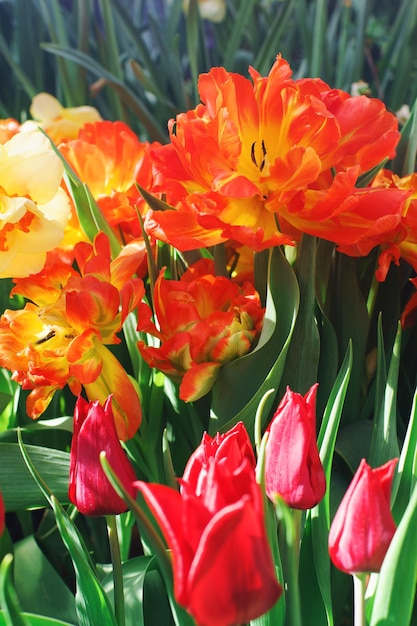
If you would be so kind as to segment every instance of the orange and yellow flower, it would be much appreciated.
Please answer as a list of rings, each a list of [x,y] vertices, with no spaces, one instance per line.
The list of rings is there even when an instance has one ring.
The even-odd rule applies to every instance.
[[[417,173],[401,177],[388,170],[382,169],[376,176],[371,185],[373,187],[385,188],[388,192],[397,193],[403,193],[405,199],[399,221],[395,229],[387,233],[387,235],[381,242],[381,253],[379,259],[379,267],[376,273],[377,279],[381,281],[385,280],[386,275],[392,262],[398,265],[401,258],[410,264],[417,273]]]
[[[138,212],[142,212],[146,206],[137,188],[136,183],[148,190],[152,184],[152,162],[150,156],[150,149],[158,145],[140,141],[134,132],[123,122],[100,121],[93,124],[86,124],[75,139],[60,146],[61,153],[81,180],[88,186],[109,224],[119,235],[124,243],[142,236]]]
[[[201,260],[191,266],[179,280],[165,279],[162,271],[156,282],[153,296],[155,321],[152,321],[152,311],[147,304],[141,303],[138,310],[138,330],[147,333],[159,342],[159,346],[140,341],[138,345],[142,356],[149,365],[158,369],[180,384],[180,398],[186,401],[193,401],[205,395],[212,387],[223,365],[249,352],[258,338],[262,327],[264,313],[259,296],[252,285],[247,282],[241,286],[226,277],[213,275],[214,265],[208,260]]]
[[[0,277],[20,277],[39,272],[45,264],[47,253],[60,243],[64,235],[64,230],[68,220],[70,209],[68,196],[60,186],[63,174],[63,165],[60,159],[54,152],[49,141],[39,130],[28,132],[18,132],[0,146]]]
[[[12,378],[26,389],[31,391],[27,399],[27,413],[32,418],[37,418],[45,411],[55,392],[68,384],[74,395],[79,395],[83,385],[90,400],[103,402],[109,394],[113,393],[113,407],[119,438],[125,440],[133,436],[141,422],[141,407],[135,388],[125,370],[106,345],[120,343],[119,332],[128,313],[136,307],[144,294],[143,282],[139,279],[129,279],[119,271],[113,277],[109,243],[106,236],[101,232],[96,238],[93,246],[83,242],[77,245],[75,255],[79,272],[64,264],[46,268],[42,273],[17,281],[11,294],[18,294],[30,300],[21,311],[6,310],[0,320],[0,365],[12,371]]]
[[[401,212],[402,194],[381,189],[358,190],[355,186],[360,175],[387,158],[393,157],[399,137],[396,117],[388,112],[381,101],[363,96],[351,97],[348,93],[331,88],[320,79],[292,79],[290,66],[279,56],[266,78],[250,67],[251,80],[217,66],[199,77],[199,91],[202,102],[193,110],[180,114],[169,123],[170,143],[153,150],[155,165],[155,192],[164,193],[173,210],[151,212],[146,219],[147,232],[183,250],[213,245],[229,240],[234,240],[257,251],[275,245],[296,243],[303,231],[343,244],[354,245],[373,224],[376,207],[388,198],[388,208],[384,211],[394,222]],[[379,220],[377,232],[385,232],[386,220]]]

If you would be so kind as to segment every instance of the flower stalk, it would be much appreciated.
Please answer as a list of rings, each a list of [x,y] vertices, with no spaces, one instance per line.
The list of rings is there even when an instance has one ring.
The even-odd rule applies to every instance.
[[[354,604],[354,626],[366,626],[365,605],[365,597],[367,574],[363,573],[359,573],[357,574],[353,574]]]
[[[115,615],[118,626],[125,626],[125,608],[124,595],[123,574],[119,539],[117,530],[116,517],[113,515],[107,515],[106,520],[111,557],[114,588],[114,605]]]

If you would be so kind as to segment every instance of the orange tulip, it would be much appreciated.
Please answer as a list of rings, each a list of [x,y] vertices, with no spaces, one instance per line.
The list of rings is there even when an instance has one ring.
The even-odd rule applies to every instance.
[[[61,145],[60,150],[65,159],[81,180],[86,183],[108,222],[123,243],[142,237],[141,225],[138,216],[138,211],[145,214],[147,206],[137,188],[136,183],[147,189],[152,186],[152,163],[150,155],[151,148],[158,145],[140,141],[133,131],[124,122],[96,121],[98,122],[85,124],[76,138]]]
[[[126,280],[123,284],[113,280],[109,244],[102,232],[96,238],[94,246],[84,243],[77,244],[75,255],[80,273],[65,265],[48,268],[42,273],[17,282],[12,292],[31,299],[21,311],[6,310],[0,320],[0,365],[12,371],[12,378],[31,392],[27,399],[27,412],[30,417],[36,418],[44,412],[57,389],[62,389],[67,383],[75,395],[79,395],[83,384],[90,399],[103,401],[113,392],[113,406],[118,433],[121,439],[127,439],[133,436],[141,422],[141,410],[138,395],[126,372],[106,346],[120,343],[119,332],[128,313],[135,308],[144,295],[143,282],[139,279]],[[115,274],[120,281],[127,278],[120,272]]]
[[[303,232],[353,246],[372,227],[378,239],[400,214],[403,194],[384,190],[359,190],[355,188],[359,175],[388,157],[393,157],[399,137],[396,117],[388,112],[381,101],[363,96],[352,97],[347,93],[331,88],[319,79],[292,80],[289,64],[279,56],[267,77],[261,77],[253,68],[249,69],[252,81],[217,66],[199,77],[199,90],[202,103],[193,110],[178,115],[169,125],[171,143],[154,149],[155,171],[154,192],[164,193],[173,210],[151,212],[146,219],[147,232],[183,250],[220,243],[231,239],[258,251],[274,245],[294,244]],[[383,216],[389,215],[391,222],[382,220],[374,227],[376,207],[385,201],[387,195],[390,201]]]
[[[179,281],[166,279],[161,272],[156,282],[154,291],[155,323],[151,320],[152,312],[149,306],[143,303],[139,307],[138,330],[148,333],[161,341],[159,348],[141,341],[137,344],[143,357],[151,366],[160,370],[180,384],[180,398],[186,401],[196,400],[206,394],[214,384],[222,365],[249,352],[261,331],[264,313],[258,294],[250,283],[246,283],[241,287],[230,279],[213,275],[213,264],[206,260],[201,260],[189,268]]]

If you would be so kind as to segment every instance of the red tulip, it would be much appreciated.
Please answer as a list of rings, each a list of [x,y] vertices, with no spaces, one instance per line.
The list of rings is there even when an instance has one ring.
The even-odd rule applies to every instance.
[[[211,439],[206,434],[201,445],[191,458],[182,479],[180,492],[165,486],[140,482],[136,483],[159,524],[173,556],[174,590],[178,603],[185,607],[200,626],[229,626],[248,622],[269,610],[281,595],[282,589],[277,580],[265,527],[262,493],[256,481],[253,462],[247,447],[243,425],[238,425],[228,433]]]
[[[269,434],[266,447],[265,469],[266,467],[266,493],[272,501],[278,494],[290,507],[303,510],[313,507],[323,498],[326,488],[325,474],[320,459],[316,439],[316,413],[315,409],[317,384],[315,384],[304,397],[288,388],[272,419],[268,428]]]
[[[329,550],[330,558],[337,568],[348,573],[367,572],[378,572],[380,568],[396,528],[390,509],[390,498],[393,476],[398,459],[393,459],[380,467],[372,469],[363,458],[337,511],[331,526],[329,536]]]
[[[111,396],[108,397],[103,408],[98,401],[88,402],[80,396],[76,403],[74,415],[74,430],[70,454],[70,467],[69,500],[76,505],[81,513],[91,516],[118,514],[128,510],[125,502],[119,497],[107,478],[101,466],[99,456],[101,451],[105,451],[108,462],[128,492],[135,498],[136,491],[132,484],[136,477],[135,473],[127,458],[118,438],[111,406]]]
[[[246,458],[254,470],[256,466],[256,460],[250,440],[249,436],[243,422],[239,422],[234,427],[224,434],[217,433],[214,438],[204,432],[201,444],[194,452],[189,459],[184,472],[182,480],[183,489],[190,488],[200,495],[205,486],[207,477],[212,461],[218,463],[221,458],[227,458],[229,467],[234,466],[238,468]]]

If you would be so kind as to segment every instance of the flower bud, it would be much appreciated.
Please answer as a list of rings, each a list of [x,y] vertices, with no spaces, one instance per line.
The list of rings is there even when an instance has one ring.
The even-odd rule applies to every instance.
[[[74,415],[74,430],[70,454],[70,466],[69,499],[83,515],[94,516],[119,514],[127,510],[127,505],[118,495],[108,480],[100,463],[100,453],[104,451],[109,464],[130,495],[134,498],[137,492],[132,484],[136,477],[133,468],[130,464],[117,436],[111,405],[111,396],[108,397],[103,408],[98,401],[88,402],[80,396],[76,403]]]
[[[314,506],[323,498],[326,488],[325,475],[319,455],[316,438],[316,383],[304,397],[288,388],[272,419],[268,429],[269,435],[266,447],[265,467],[266,475],[266,493],[272,501],[276,495],[280,495],[289,507],[305,510]]]
[[[348,573],[367,572],[378,572],[380,568],[396,528],[390,509],[390,496],[393,476],[398,459],[393,459],[380,467],[372,469],[363,458],[343,498],[332,523],[329,535],[329,550],[330,558],[337,568]]]

